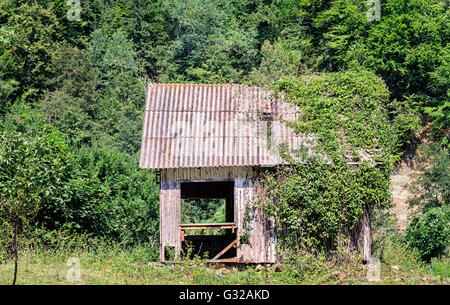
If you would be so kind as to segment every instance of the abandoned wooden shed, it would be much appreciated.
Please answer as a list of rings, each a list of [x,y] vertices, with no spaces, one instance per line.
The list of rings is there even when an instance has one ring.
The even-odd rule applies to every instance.
[[[255,180],[260,169],[274,167],[282,163],[278,148],[282,143],[292,149],[313,142],[312,136],[298,134],[281,122],[295,119],[297,112],[296,106],[284,102],[263,88],[242,85],[168,84],[150,84],[147,90],[140,162],[140,168],[156,168],[160,182],[160,261],[168,260],[168,250],[178,255],[188,241],[198,250],[208,251],[210,260],[229,262],[272,263],[277,259],[275,246],[276,238],[269,219],[265,217],[260,209],[250,204],[256,195]],[[180,223],[180,202],[186,199],[211,199],[222,198],[225,202],[225,223],[193,224]],[[196,229],[220,229],[227,233],[222,235],[189,235],[185,233]],[[243,239],[244,233],[246,237],[245,243]]]

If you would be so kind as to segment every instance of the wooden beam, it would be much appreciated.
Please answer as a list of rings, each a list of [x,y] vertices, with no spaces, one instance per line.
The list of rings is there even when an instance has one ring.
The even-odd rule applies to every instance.
[[[226,247],[212,259],[213,261],[216,260],[229,250],[230,248],[236,244],[237,244],[237,239],[234,240]]]
[[[179,226],[181,230],[189,230],[208,229],[232,229],[234,233],[234,229],[236,228],[236,224],[234,223],[213,223],[211,224],[180,224]]]
[[[180,226],[212,226],[226,226],[224,225],[230,226],[235,224],[234,222],[230,222],[228,223],[200,223],[184,224],[180,224]]]
[[[210,263],[239,263],[238,259],[236,258],[223,258],[225,259],[209,260],[206,262]]]

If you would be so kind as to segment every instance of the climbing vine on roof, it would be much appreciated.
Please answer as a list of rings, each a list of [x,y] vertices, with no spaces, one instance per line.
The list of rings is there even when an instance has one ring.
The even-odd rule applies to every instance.
[[[288,122],[298,132],[317,135],[320,145],[318,149],[325,152],[335,161],[343,161],[347,155],[363,151],[372,155],[376,154],[379,162],[390,163],[394,160],[397,140],[397,136],[388,120],[385,108],[388,104],[389,92],[380,78],[370,72],[362,71],[328,73],[320,75],[313,75],[296,78],[287,79],[275,84],[275,88],[285,92],[287,100],[298,105],[300,109],[300,114],[297,122]]]

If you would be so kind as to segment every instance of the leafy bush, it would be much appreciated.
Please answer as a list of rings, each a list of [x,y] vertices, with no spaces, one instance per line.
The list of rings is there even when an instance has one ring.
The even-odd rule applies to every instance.
[[[221,199],[201,199],[197,200],[182,200],[181,205],[181,215],[180,215],[182,223],[204,223],[225,222],[225,200]]]
[[[154,172],[139,170],[136,158],[114,150],[88,147],[77,149],[68,146],[64,136],[53,126],[47,124],[37,125],[22,133],[7,128],[0,133],[0,223],[3,239],[7,240],[13,232],[8,220],[12,217],[20,221],[20,230],[45,244],[51,244],[55,242],[51,235],[60,236],[56,230],[84,233],[88,233],[92,236],[103,237],[128,245],[147,243],[158,234],[158,190],[156,185]],[[15,128],[22,128],[18,124]]]
[[[65,213],[68,220],[73,223],[78,230],[95,234],[129,245],[148,242],[158,231],[158,190],[155,181],[155,175],[153,171],[143,171],[139,170],[137,161],[134,157],[112,150],[84,147],[71,157],[72,178],[69,185],[72,195],[67,205]]]
[[[437,208],[432,208],[428,210],[422,215],[414,219],[407,230],[406,239],[412,247],[417,249],[422,259],[428,261],[433,257],[439,256],[445,253],[446,249],[448,250],[450,243],[450,209],[447,207],[439,207]]]

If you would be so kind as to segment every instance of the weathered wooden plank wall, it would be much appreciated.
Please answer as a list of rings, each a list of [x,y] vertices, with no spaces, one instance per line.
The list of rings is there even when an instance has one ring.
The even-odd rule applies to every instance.
[[[254,204],[256,194],[252,180],[240,178],[235,180],[235,219],[237,223],[238,231],[238,240],[245,234],[249,234],[249,238],[247,243],[238,243],[237,254],[238,260],[242,262],[259,263],[272,263],[276,262],[275,242],[276,242],[275,236],[270,226],[270,221],[263,214],[262,209]]]
[[[180,217],[180,183],[177,181],[161,181],[160,192],[160,260],[165,261],[165,247],[173,247],[177,256],[180,253],[181,245],[179,225]]]
[[[256,170],[252,167],[203,167],[201,168],[182,168],[164,169],[160,171],[161,177],[161,181],[168,181],[166,182],[175,181],[185,182],[218,181],[233,180],[237,177],[251,179],[256,176]]]

